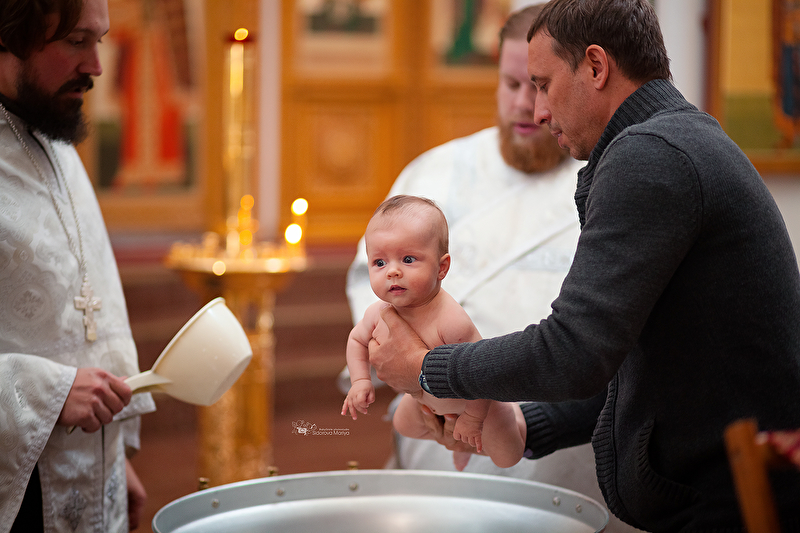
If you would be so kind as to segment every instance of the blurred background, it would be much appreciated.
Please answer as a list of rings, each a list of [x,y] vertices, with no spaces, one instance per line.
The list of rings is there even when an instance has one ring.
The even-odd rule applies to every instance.
[[[202,476],[212,485],[261,476],[272,466],[281,474],[345,469],[352,460],[361,468],[383,468],[393,452],[390,424],[382,418],[393,393],[382,388],[370,414],[355,421],[339,416],[342,399],[334,380],[345,364],[344,347],[352,324],[345,294],[345,274],[369,217],[405,165],[428,148],[495,124],[497,32],[510,11],[532,2],[494,0],[109,0],[112,28],[102,47],[104,71],[86,101],[94,132],[78,149],[95,185],[118,260],[142,368],[147,370],[180,327],[214,295],[225,295],[251,336],[256,361],[232,402],[210,411],[157,395],[158,412],[143,417],[142,450],[133,460],[151,496],[141,530],[149,530],[152,514],[172,500],[195,491]],[[781,61],[797,49],[798,8],[782,0],[655,0],[677,85],[690,102],[713,114],[752,160],[777,199],[795,243],[800,242],[800,149],[797,144],[797,62]],[[338,434],[301,435],[296,427],[315,424]],[[297,197],[307,200],[307,211],[292,213],[291,206]],[[284,232],[293,223],[302,231],[288,242]]]

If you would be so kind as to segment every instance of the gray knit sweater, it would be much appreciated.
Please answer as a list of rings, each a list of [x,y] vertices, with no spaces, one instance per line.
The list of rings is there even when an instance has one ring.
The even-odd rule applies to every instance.
[[[742,527],[722,441],[723,427],[739,417],[756,417],[762,429],[800,427],[800,274],[783,219],[756,170],[713,118],[691,106],[667,80],[654,80],[639,89],[618,108],[579,176],[576,200],[583,228],[575,258],[550,317],[517,333],[469,344],[441,346],[428,353],[422,368],[435,396],[545,402],[525,406],[529,455],[535,457],[591,439],[595,449],[598,478],[609,508],[624,521],[648,531],[735,531]],[[800,473],[788,473],[774,480],[787,531],[800,515]]]

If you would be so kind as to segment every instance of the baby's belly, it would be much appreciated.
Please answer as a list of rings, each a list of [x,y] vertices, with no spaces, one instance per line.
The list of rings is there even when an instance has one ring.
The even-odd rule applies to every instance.
[[[420,401],[431,409],[436,415],[453,414],[461,414],[465,407],[467,400],[461,399],[442,399],[434,397],[434,396],[423,391],[423,395]]]

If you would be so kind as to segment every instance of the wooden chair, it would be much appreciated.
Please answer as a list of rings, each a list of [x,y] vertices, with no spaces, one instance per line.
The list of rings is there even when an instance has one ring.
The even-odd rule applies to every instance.
[[[757,438],[758,432],[756,420],[750,419],[741,419],[730,424],[725,428],[724,437],[740,509],[747,529],[749,533],[779,533],[780,527],[773,492],[769,482],[768,469],[785,466],[786,461],[778,455],[771,444],[764,439]]]

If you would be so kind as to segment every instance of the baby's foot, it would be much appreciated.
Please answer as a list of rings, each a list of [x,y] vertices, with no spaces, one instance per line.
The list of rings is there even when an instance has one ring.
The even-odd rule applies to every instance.
[[[455,467],[458,471],[463,471],[467,465],[471,457],[472,453],[468,452],[453,451],[453,459]]]

